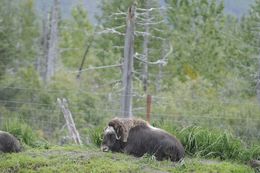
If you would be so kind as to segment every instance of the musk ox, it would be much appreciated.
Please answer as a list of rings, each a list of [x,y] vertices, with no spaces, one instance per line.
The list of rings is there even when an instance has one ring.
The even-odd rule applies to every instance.
[[[0,132],[0,153],[2,152],[7,153],[16,152],[20,152],[21,150],[20,144],[18,140],[11,134],[7,132],[1,131]]]
[[[162,129],[156,128],[150,125],[145,121],[140,119],[130,118],[113,118],[108,124],[104,131],[104,136],[101,147],[101,150],[105,152],[110,150],[113,152],[121,152],[133,155],[137,157],[140,157],[147,153],[155,156],[157,160],[162,160],[169,159],[174,162],[179,161],[184,157],[185,152],[183,147],[179,140],[173,136]]]

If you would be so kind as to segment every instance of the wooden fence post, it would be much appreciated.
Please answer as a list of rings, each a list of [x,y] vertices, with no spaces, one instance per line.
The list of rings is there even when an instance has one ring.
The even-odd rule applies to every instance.
[[[80,138],[79,134],[77,130],[71,113],[68,107],[68,103],[66,99],[64,97],[62,100],[58,98],[57,97],[57,101],[60,107],[66,121],[66,123],[70,136],[74,141],[77,144],[81,145],[82,143],[82,142]]]
[[[151,95],[147,95],[147,105],[146,118],[147,122],[151,123],[150,122],[151,110],[152,96]]]

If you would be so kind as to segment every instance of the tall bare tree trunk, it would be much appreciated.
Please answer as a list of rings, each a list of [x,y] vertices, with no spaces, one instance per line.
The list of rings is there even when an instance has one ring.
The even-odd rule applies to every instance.
[[[156,81],[156,91],[157,93],[161,91],[161,87],[162,79],[163,75],[162,77],[162,71],[163,65],[161,64],[160,63],[158,68],[159,68],[158,76],[157,74]]]
[[[256,91],[258,103],[260,104],[260,59],[259,57],[258,67],[259,65],[258,69],[259,67],[257,77]],[[260,58],[260,53],[259,56]]]
[[[148,25],[149,21],[148,22],[149,18],[149,11],[147,10],[145,15],[146,21],[145,25],[144,23],[145,31],[144,37],[143,48],[143,56],[144,54],[143,61],[144,59],[143,68],[142,77],[143,85],[143,89],[145,93],[147,92],[148,84],[148,63],[145,62],[148,62],[148,57],[149,53],[148,48],[149,42],[149,38],[148,34],[150,29],[149,28],[149,23]],[[149,1],[146,1],[146,9],[150,8],[149,7]]]
[[[123,77],[122,81],[123,89],[121,97],[121,113],[123,117],[128,117],[132,116],[132,80],[133,64],[134,44],[134,40],[135,20],[135,12],[136,8],[135,4],[128,8],[128,14],[126,20],[126,32],[125,37],[124,54],[123,73]]]
[[[53,77],[55,73],[55,70],[58,57],[58,30],[59,8],[59,0],[54,0],[54,5],[51,12],[50,32],[49,36],[48,45],[48,50],[46,62],[46,77],[45,77],[47,84],[50,80],[52,76]]]
[[[41,41],[42,53],[37,59],[37,63],[36,68],[38,72],[39,73],[41,78],[45,81],[46,81],[46,76],[47,68],[46,70],[47,64],[46,66],[48,51],[48,44],[50,25],[50,13],[47,12],[46,17],[42,19],[42,28]]]
[[[159,70],[158,68],[158,75],[156,77],[156,91],[157,93],[161,91],[161,87],[163,75],[162,73],[163,71],[163,65],[161,62],[158,66]],[[164,40],[163,45],[163,49],[161,57],[162,56],[163,58],[166,54],[166,46],[167,48],[166,43]]]

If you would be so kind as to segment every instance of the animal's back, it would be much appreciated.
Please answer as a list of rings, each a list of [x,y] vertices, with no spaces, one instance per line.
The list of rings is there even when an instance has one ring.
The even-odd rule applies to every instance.
[[[12,135],[10,133],[2,131],[0,131],[0,152],[20,152],[21,150],[19,141]]]
[[[152,128],[148,126],[136,126],[130,130],[127,145],[125,149],[126,153],[132,154],[139,157],[146,153],[150,154],[155,155],[158,160],[169,159],[173,161],[177,161],[184,157],[184,153],[185,153],[184,149],[182,145],[175,137],[163,130],[156,128]]]

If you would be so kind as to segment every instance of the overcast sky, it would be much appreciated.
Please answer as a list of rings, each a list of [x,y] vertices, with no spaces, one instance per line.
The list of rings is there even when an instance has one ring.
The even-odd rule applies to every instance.
[[[229,14],[234,15],[238,17],[240,17],[247,12],[247,11],[250,7],[250,5],[255,1],[253,0],[225,0],[225,12]],[[97,6],[100,1],[101,0],[82,0],[87,11],[88,11],[88,15],[91,22],[93,23],[97,22],[95,20],[95,16],[96,14],[100,14],[100,12]],[[79,1],[82,1],[80,0],[60,0],[61,4],[62,15],[66,18],[70,16],[70,12],[72,7]],[[36,0],[36,4],[37,10],[44,11],[46,11],[51,4],[52,4],[53,0]],[[163,0],[160,0],[160,4],[163,4]]]

